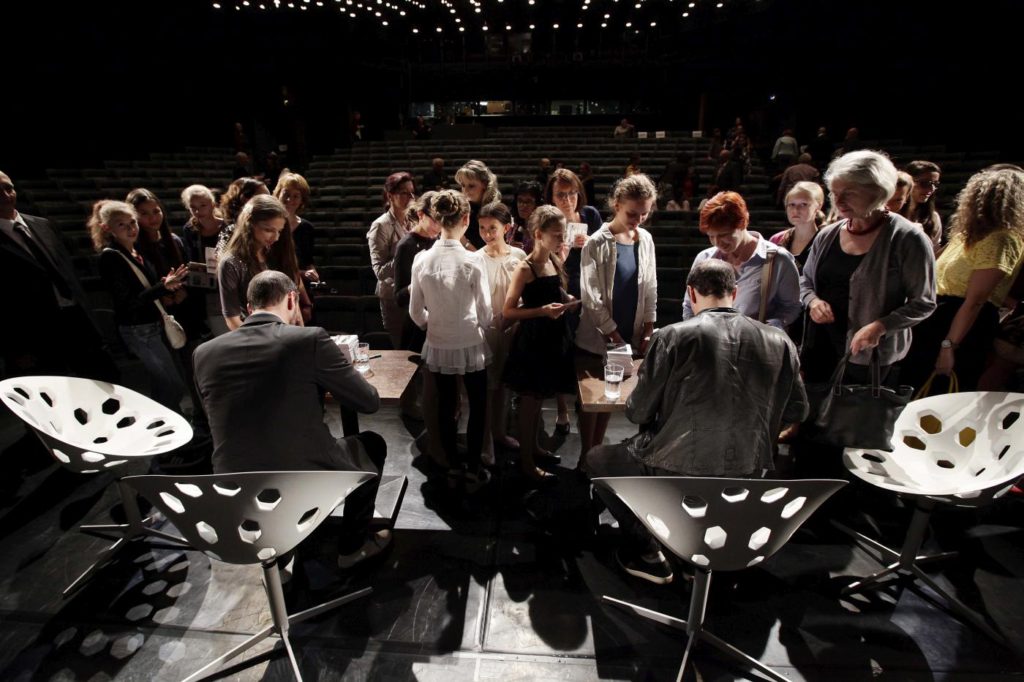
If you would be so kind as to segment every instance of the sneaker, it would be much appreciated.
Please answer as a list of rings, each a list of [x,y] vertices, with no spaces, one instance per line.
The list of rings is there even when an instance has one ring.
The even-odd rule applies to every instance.
[[[376,532],[368,537],[361,548],[354,553],[338,556],[338,566],[342,569],[347,569],[359,563],[379,554],[391,544],[392,534],[389,529],[385,529]]]
[[[660,551],[639,555],[629,555],[620,550],[616,552],[616,558],[620,566],[629,574],[635,577],[643,579],[655,584],[662,585],[672,582],[674,576],[666,558]]]

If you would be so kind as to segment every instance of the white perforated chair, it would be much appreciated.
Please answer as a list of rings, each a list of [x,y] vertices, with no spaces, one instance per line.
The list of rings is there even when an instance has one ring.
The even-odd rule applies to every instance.
[[[283,642],[296,680],[302,679],[289,637],[289,626],[326,612],[370,593],[373,588],[365,588],[292,615],[287,614],[277,562],[279,558],[291,551],[330,515],[356,487],[377,475],[372,473],[340,471],[282,471],[190,476],[147,475],[126,477],[120,481],[125,493],[137,492],[161,510],[191,545],[216,560],[234,564],[260,564],[263,571],[264,583],[273,623],[188,677],[186,682],[202,679],[269,636],[278,636]]]
[[[730,658],[753,668],[778,682],[788,682],[787,678],[704,629],[704,618],[712,572],[716,570],[733,571],[755,566],[776,553],[819,506],[846,483],[839,480],[780,480],[676,477],[655,476],[651,477],[614,477],[594,479],[594,484],[610,490],[622,500],[659,542],[673,554],[695,568],[688,620],[683,620],[607,596],[602,599],[644,617],[686,632],[688,637],[678,675],[681,681],[691,651],[697,640],[710,644]]]
[[[956,552],[927,555],[919,554],[933,510],[939,503],[970,508],[988,504],[1005,494],[1024,473],[1024,394],[999,392],[968,392],[926,398],[909,403],[895,423],[891,451],[846,449],[843,460],[851,473],[870,484],[913,499],[914,511],[902,548],[898,551],[840,524],[835,524],[865,546],[878,551],[885,568],[850,585],[844,590],[845,594],[878,587],[891,575],[909,575],[918,579],[945,600],[950,610],[1001,643],[1005,640],[983,618],[941,587],[920,568],[919,564],[955,556]]]
[[[131,461],[140,461],[175,449],[190,442],[193,433],[189,424],[181,415],[139,393],[114,384],[83,378],[59,376],[25,376],[0,381],[0,400],[35,432],[50,453],[62,466],[77,473],[88,474],[113,471]],[[183,540],[145,525],[134,498],[121,500],[125,510],[126,524],[82,525],[80,530],[105,537],[110,531],[119,535],[114,544],[101,551],[98,560],[64,590],[63,596],[68,597],[83,585],[133,539],[150,536],[178,543]]]

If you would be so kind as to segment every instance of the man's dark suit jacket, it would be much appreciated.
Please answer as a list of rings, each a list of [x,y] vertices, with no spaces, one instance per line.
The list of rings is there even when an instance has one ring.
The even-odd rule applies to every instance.
[[[213,464],[214,473],[287,470],[358,469],[354,442],[333,437],[323,419],[322,392],[328,390],[341,405],[368,414],[380,408],[378,392],[353,368],[323,328],[290,326],[271,313],[259,312],[249,316],[241,327],[201,345],[194,352],[194,379],[207,414],[214,443]]]
[[[0,291],[4,291],[7,319],[13,327],[0,334],[0,345],[9,373],[63,373],[67,371],[64,349],[71,343],[83,343],[83,335],[87,335],[90,343],[99,344],[100,335],[92,318],[85,294],[75,274],[70,257],[59,235],[45,219],[20,213],[39,246],[51,257],[56,268],[64,275],[74,300],[83,310],[81,329],[66,329],[67,317],[62,315],[49,272],[22,246],[0,231]]]

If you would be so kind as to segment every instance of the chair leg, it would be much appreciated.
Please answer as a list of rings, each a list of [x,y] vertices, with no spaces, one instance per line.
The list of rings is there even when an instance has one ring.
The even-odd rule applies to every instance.
[[[195,682],[208,676],[217,670],[225,663],[251,648],[269,636],[275,634],[275,629],[274,625],[269,625],[240,644],[230,650],[226,653],[218,657],[199,670],[183,680],[183,682]]]
[[[282,634],[281,638],[283,642],[292,668],[292,672],[295,678],[296,682],[303,682],[303,681],[295,655],[288,634]]]
[[[1000,645],[1006,646],[1006,639],[993,628],[978,614],[961,601],[944,589],[923,571],[915,566],[911,568],[914,575],[924,583],[935,593],[944,600],[947,608],[962,619],[980,630]]]
[[[119,538],[110,546],[101,550],[98,559],[91,565],[63,591],[62,596],[65,599],[76,592],[101,569],[115,557],[128,543],[128,539],[124,538]]]
[[[900,571],[900,566],[898,562],[892,564],[877,572],[856,581],[841,590],[841,595],[845,595],[864,590],[882,587],[881,582],[889,576]]]
[[[604,595],[601,600],[613,604],[647,619],[681,630],[687,631],[687,622],[683,620],[633,604]]]
[[[697,637],[692,635],[688,637],[686,645],[684,649],[683,655],[676,682],[682,682],[686,666],[688,662],[689,656],[695,644]]]
[[[350,602],[368,595],[372,593],[372,587],[367,587],[360,590],[345,595],[324,603],[294,614],[288,616],[288,620],[289,624],[293,625],[326,612]]]
[[[729,657],[753,668],[760,672],[764,675],[778,682],[791,682],[789,679],[728,643],[707,631],[703,630],[695,635],[710,644]]]
[[[873,549],[881,555],[880,561],[884,563],[887,560],[894,561],[900,557],[898,552],[867,536],[837,521],[834,520],[830,523],[837,529],[849,536],[857,542],[868,548]]]

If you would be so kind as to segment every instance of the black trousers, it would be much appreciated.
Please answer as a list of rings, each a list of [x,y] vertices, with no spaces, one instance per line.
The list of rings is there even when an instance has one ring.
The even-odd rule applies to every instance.
[[[587,454],[587,472],[591,478],[604,477],[649,476],[674,476],[679,474],[670,471],[646,465],[631,454],[626,443],[610,445],[599,445],[591,448]],[[617,521],[623,538],[622,543],[623,552],[629,554],[641,554],[658,551],[659,545],[631,510],[613,492],[595,486],[595,492]]]
[[[432,372],[437,388],[438,396],[438,419],[441,444],[451,467],[456,468],[465,463],[472,472],[478,470],[481,465],[481,456],[487,401],[487,371],[483,370],[459,375]],[[462,458],[457,447],[457,425],[456,416],[459,398],[457,376],[462,376],[469,403],[466,457]]]
[[[379,434],[366,430],[357,435],[343,438],[345,450],[356,451],[356,469],[363,471],[371,471],[379,475],[358,487],[345,499],[338,549],[340,554],[349,554],[358,550],[362,545],[366,538],[369,523],[372,517],[386,457],[387,446],[385,441]],[[353,470],[352,462],[338,462],[338,470]]]

